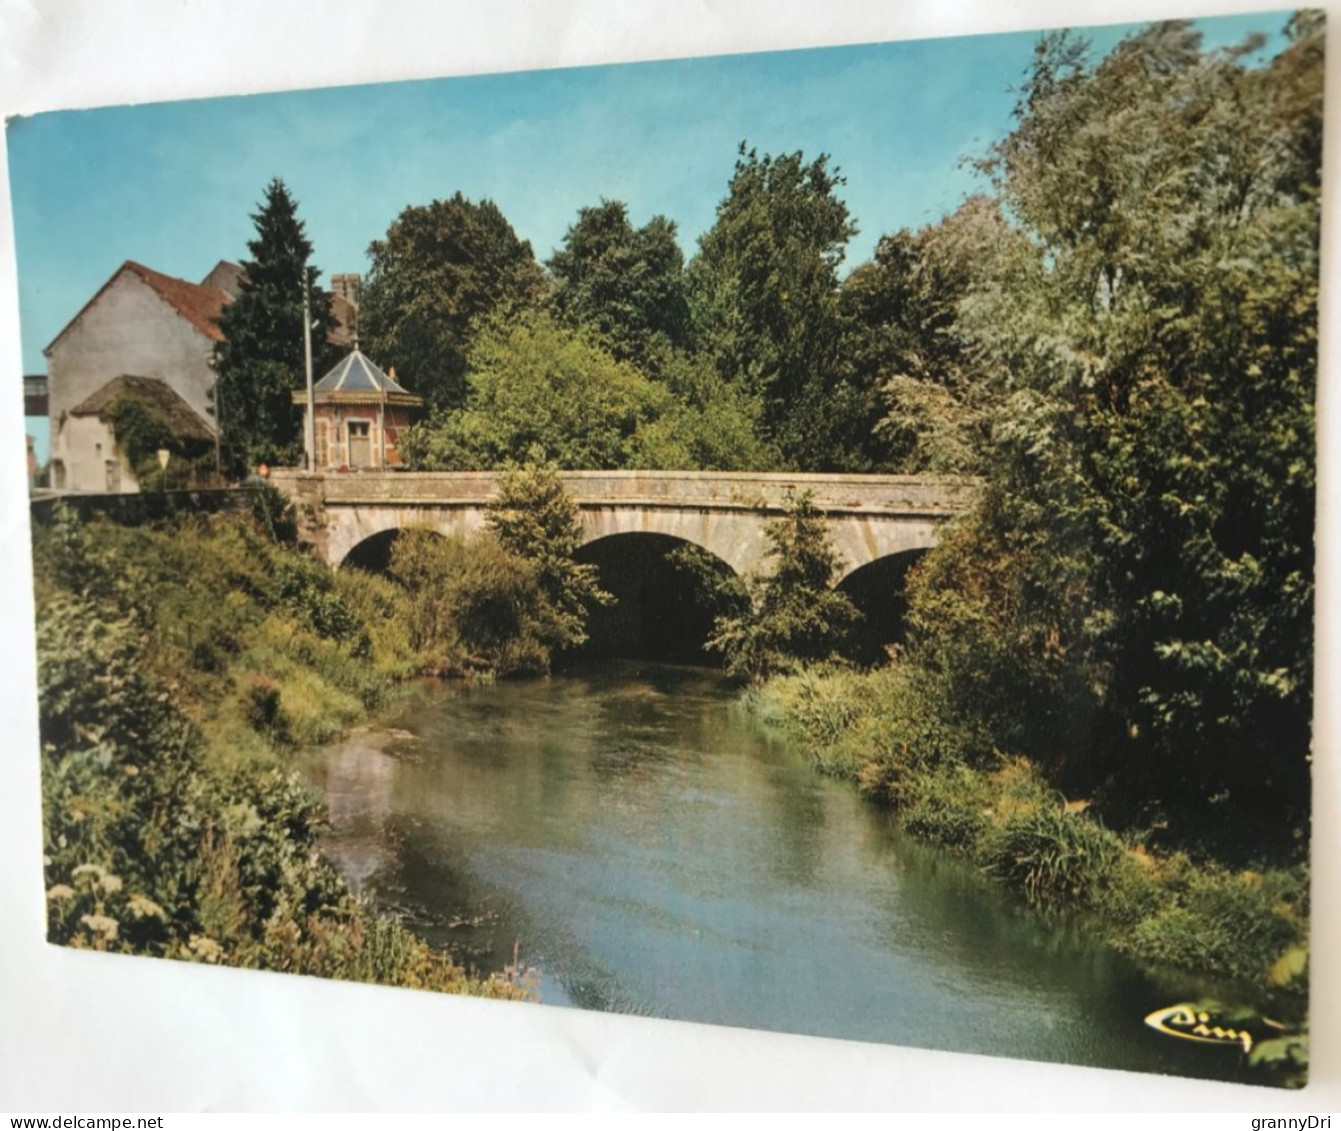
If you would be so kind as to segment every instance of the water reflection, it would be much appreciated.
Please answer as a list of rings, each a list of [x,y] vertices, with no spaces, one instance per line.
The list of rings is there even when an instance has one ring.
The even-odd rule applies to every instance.
[[[431,686],[404,713],[397,732],[360,736],[324,753],[312,771],[330,799],[334,829],[328,850],[359,887],[406,913],[430,939],[486,970],[503,966],[519,943],[524,960],[539,969],[543,1000],[560,1004],[901,1044],[1227,1078],[1247,1078],[1240,1053],[1165,1039],[1141,1023],[1147,1011],[1206,989],[1178,979],[1160,984],[1119,956],[1024,911],[961,862],[903,838],[848,786],[820,778],[787,746],[749,722],[718,675],[700,670],[613,662],[560,679],[478,688]]]
[[[389,736],[358,731],[338,745],[328,749],[321,760],[314,765],[311,775],[324,792],[331,823],[338,834],[327,839],[326,854],[347,877],[356,892],[364,892],[370,878],[387,868],[392,857],[388,828],[393,811],[393,790],[398,762],[383,751]]]

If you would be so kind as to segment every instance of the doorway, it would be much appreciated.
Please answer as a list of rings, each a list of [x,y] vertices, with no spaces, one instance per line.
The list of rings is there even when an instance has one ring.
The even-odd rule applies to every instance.
[[[370,425],[368,421],[354,422],[350,421],[347,426],[348,430],[348,443],[349,465],[352,469],[372,466],[372,455],[370,429]]]

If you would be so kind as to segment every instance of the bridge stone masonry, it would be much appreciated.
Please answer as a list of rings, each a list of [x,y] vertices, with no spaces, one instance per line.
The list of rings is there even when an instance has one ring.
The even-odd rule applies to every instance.
[[[607,471],[563,471],[560,478],[578,506],[585,545],[613,535],[644,533],[667,535],[690,542],[714,554],[740,574],[759,568],[768,553],[765,525],[782,514],[794,497],[808,490],[826,520],[840,557],[840,578],[884,557],[933,547],[943,524],[966,509],[977,490],[973,480],[914,476],[759,473]],[[302,535],[331,566],[337,566],[364,540],[410,527],[427,527],[446,535],[471,533],[484,527],[488,504],[497,496],[498,476],[491,472],[362,472],[318,474],[279,468],[270,473],[275,486],[295,503]]]

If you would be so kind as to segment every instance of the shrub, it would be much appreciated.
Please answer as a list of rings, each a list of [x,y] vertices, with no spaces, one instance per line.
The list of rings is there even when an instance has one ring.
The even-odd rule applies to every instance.
[[[576,504],[566,491],[553,465],[532,464],[505,470],[499,477],[499,495],[490,505],[486,526],[504,550],[530,564],[544,600],[538,611],[537,638],[550,650],[573,648],[585,642],[588,610],[593,606],[611,603],[613,598],[598,587],[596,566],[575,561],[573,556],[582,539]]]
[[[258,675],[254,679],[247,693],[244,711],[247,722],[254,730],[272,737],[279,741],[286,741],[279,687],[267,677]]]
[[[494,670],[500,674],[548,670],[548,642],[543,635],[550,614],[539,582],[537,566],[504,549],[492,536],[444,538],[429,530],[405,530],[393,546],[390,576],[403,588],[404,614],[409,620],[409,642],[427,669],[456,672],[473,668]]]
[[[972,854],[989,825],[991,794],[984,776],[961,763],[917,775],[907,790],[910,800],[900,812],[904,827],[915,835],[965,854]]]
[[[384,689],[389,681],[407,678],[418,670],[411,641],[412,623],[403,610],[404,591],[387,576],[343,568],[334,575],[333,586],[344,606],[359,623],[361,631],[350,652],[364,661],[360,667],[366,678],[373,679],[379,689]]]
[[[795,668],[798,661],[822,661],[852,654],[856,646],[855,631],[861,615],[846,595],[830,588],[838,563],[838,554],[809,492],[796,497],[783,519],[770,523],[766,531],[774,564],[771,573],[748,580],[752,606],[740,615],[719,618],[706,647],[724,655],[729,672],[754,679]]]
[[[286,496],[271,484],[253,481],[247,485],[249,509],[256,526],[265,533],[273,542],[288,546],[297,545],[297,522],[293,505]]]
[[[1262,877],[1193,869],[1188,874],[1185,891],[1170,904],[1136,925],[1129,938],[1118,944],[1143,957],[1184,967],[1213,970],[1235,977],[1262,981],[1270,968],[1290,950],[1304,942],[1304,924],[1295,908],[1283,900],[1279,882],[1265,883]]]
[[[1047,908],[1092,906],[1097,902],[1111,870],[1122,851],[1121,839],[1098,823],[1082,815],[1068,813],[1060,804],[1022,811],[992,829],[983,847],[988,868],[995,874],[1023,888],[1031,904]]]
[[[362,626],[345,605],[340,595],[334,589],[330,573],[313,560],[293,556],[282,559],[274,577],[278,600],[322,637],[343,641],[353,638],[362,630]]]

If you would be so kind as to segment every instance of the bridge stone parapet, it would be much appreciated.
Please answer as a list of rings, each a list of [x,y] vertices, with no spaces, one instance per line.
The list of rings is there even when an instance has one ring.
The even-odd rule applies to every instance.
[[[684,539],[712,552],[741,573],[758,566],[768,552],[765,527],[799,495],[808,491],[828,522],[846,573],[886,555],[929,548],[936,540],[938,527],[968,507],[978,488],[972,480],[907,476],[763,473],[609,471],[561,472],[562,481],[579,508],[585,543],[621,533],[658,533]],[[280,468],[272,473],[272,482],[298,505],[301,532],[333,566],[340,563],[360,541],[386,531],[424,525],[445,534],[468,534],[483,526],[489,502],[497,496],[498,476],[491,472],[434,473],[397,471],[314,474]]]

